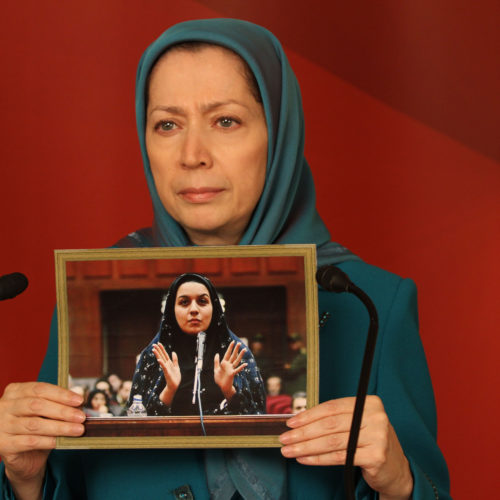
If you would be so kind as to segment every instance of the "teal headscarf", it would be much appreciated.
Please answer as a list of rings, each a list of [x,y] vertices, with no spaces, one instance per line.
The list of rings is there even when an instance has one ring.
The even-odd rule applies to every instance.
[[[167,213],[160,200],[154,182],[145,145],[146,101],[148,77],[155,63],[168,47],[187,41],[208,42],[228,48],[242,57],[247,63],[255,76],[262,98],[268,129],[268,158],[265,187],[244,235],[239,243],[243,245],[257,244],[314,243],[318,246],[318,264],[338,262],[356,257],[340,245],[330,242],[330,234],[316,210],[315,201],[315,191],[311,171],[304,157],[304,124],[301,95],[298,83],[281,45],[274,35],[264,28],[245,21],[230,19],[208,19],[184,22],[171,27],[146,49],[139,63],[136,84],[136,113],[137,127],[146,176],[153,204],[154,214],[153,239],[157,246],[186,246],[191,244],[183,228]]]

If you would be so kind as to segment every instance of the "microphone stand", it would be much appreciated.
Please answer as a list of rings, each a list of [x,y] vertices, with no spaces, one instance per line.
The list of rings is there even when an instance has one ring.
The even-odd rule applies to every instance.
[[[355,500],[354,457],[358,441],[361,423],[367,392],[378,332],[378,315],[375,306],[367,294],[351,282],[347,275],[333,265],[319,267],[316,276],[317,281],[324,289],[338,293],[345,292],[351,293],[357,297],[365,306],[369,315],[370,321],[357,391],[353,416],[349,435],[344,473],[344,485],[347,498]]]
[[[355,492],[354,461],[354,457],[357,445],[365,402],[367,394],[371,368],[373,360],[378,330],[378,315],[375,307],[373,303],[366,293],[353,284],[348,291],[358,297],[368,310],[370,321],[365,348],[356,398],[355,405],[348,442],[344,478],[344,484],[348,498],[355,498],[354,490]]]
[[[195,361],[195,371],[193,391],[193,395],[192,404],[194,404],[197,399],[199,411],[201,427],[203,435],[207,436],[204,424],[201,397],[201,374],[203,361],[203,357],[204,345],[206,334],[205,332],[199,332],[197,340],[197,353]]]
[[[200,418],[201,427],[203,435],[205,436],[207,435],[206,430],[204,424],[204,420],[202,408],[201,397],[201,370],[196,369],[196,373],[195,377],[196,391],[196,396],[198,403]]]

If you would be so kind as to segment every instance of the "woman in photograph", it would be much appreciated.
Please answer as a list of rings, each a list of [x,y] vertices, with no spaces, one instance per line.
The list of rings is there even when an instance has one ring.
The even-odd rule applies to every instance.
[[[94,389],[89,393],[86,404],[84,406],[84,411],[87,416],[95,417],[112,416],[109,409],[109,399],[107,394],[103,390],[99,389]]]
[[[199,414],[198,398],[193,398],[195,376],[198,334],[204,331],[206,335],[200,384],[201,411],[205,414],[265,414],[265,393],[262,380],[253,356],[236,335],[229,330],[216,289],[208,278],[198,274],[188,273],[180,276],[172,283],[168,291],[159,332],[141,354],[134,375],[129,405],[135,395],[141,395],[148,415],[184,415]]]
[[[211,245],[316,244],[318,265],[336,264],[371,297],[378,311],[380,330],[354,463],[359,469],[355,493],[358,499],[412,500],[450,499],[447,466],[436,442],[436,413],[431,382],[418,330],[415,283],[370,265],[330,239],[330,234],[316,210],[313,176],[304,155],[304,120],[298,83],[279,42],[268,30],[248,22],[229,19],[188,21],[171,27],[147,48],[140,61],[136,81],[136,120],[145,173],[154,209],[153,228],[138,230],[116,244],[120,247]],[[10,387],[1,401],[0,426],[0,450],[8,480],[3,479],[2,489],[18,499],[41,497],[43,491],[46,498],[158,498],[181,491],[177,498],[214,499],[344,499],[343,466],[368,324],[367,312],[357,299],[347,294],[336,295],[318,288],[318,319],[328,317],[319,332],[319,404],[288,419],[289,431],[280,436],[282,449],[172,450],[119,450],[57,451],[48,454],[55,445],[54,436],[80,436],[84,430],[75,395],[51,384],[18,384]],[[175,363],[173,336],[162,328],[148,361],[156,364],[156,378],[161,380],[161,364]],[[57,382],[57,328],[53,327],[48,353],[40,375],[41,381]],[[229,336],[222,326],[223,338],[213,339],[206,362],[215,366],[227,353]],[[207,285],[214,310],[207,337],[220,317],[214,293]],[[248,387],[240,371],[234,375],[235,391]],[[166,316],[175,330],[173,293]],[[332,176],[343,167],[332,156],[324,159],[331,164]],[[180,385],[184,379],[184,354],[178,355]],[[253,406],[262,404],[259,399],[241,392]],[[193,341],[189,334],[178,339]],[[228,357],[234,361],[234,346]],[[165,343],[165,354],[157,342]]]

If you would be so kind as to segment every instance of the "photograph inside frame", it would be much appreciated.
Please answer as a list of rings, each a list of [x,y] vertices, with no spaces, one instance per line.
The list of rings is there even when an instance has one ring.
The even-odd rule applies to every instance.
[[[290,416],[316,404],[318,399],[318,364],[317,299],[314,275],[316,267],[314,245],[274,245],[257,247],[200,247],[152,249],[62,250],[55,251],[59,331],[59,384],[82,394],[87,417],[84,436],[80,438],[58,438],[58,448],[279,446],[278,437],[286,428],[286,421]]]

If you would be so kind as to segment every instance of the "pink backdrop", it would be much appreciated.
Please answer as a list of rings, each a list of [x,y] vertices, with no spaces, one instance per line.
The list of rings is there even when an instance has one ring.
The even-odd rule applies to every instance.
[[[439,415],[439,442],[449,462],[454,499],[495,498],[497,450],[489,429],[495,429],[500,402],[485,399],[497,391],[496,360],[500,346],[498,292],[500,243],[499,94],[499,4],[494,0],[475,2],[460,0],[405,2],[312,2],[294,8],[287,0],[240,2],[217,0],[169,2],[163,0],[63,2],[26,0],[2,5],[0,103],[1,160],[0,177],[1,248],[0,275],[19,270],[30,277],[30,289],[14,300],[0,303],[2,330],[2,362],[0,366],[0,392],[8,382],[30,380],[36,376],[47,343],[48,325],[55,301],[53,249],[107,247],[129,231],[150,224],[151,214],[136,138],[133,112],[135,68],[143,48],[172,23],[196,17],[241,17],[268,26],[282,40],[303,89],[306,123],[307,154],[318,186],[318,206],[334,237],[370,262],[415,280],[419,286],[422,336],[434,381]]]

